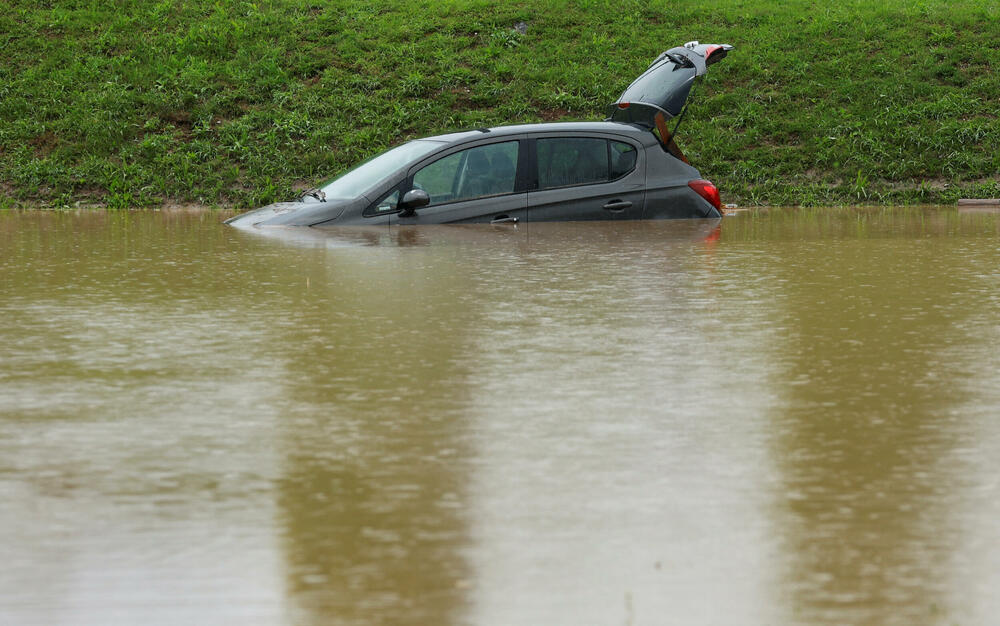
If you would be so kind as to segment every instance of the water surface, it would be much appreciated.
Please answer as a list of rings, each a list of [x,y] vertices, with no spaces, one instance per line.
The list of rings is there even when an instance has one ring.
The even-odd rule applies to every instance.
[[[0,586],[0,623],[25,624],[864,624],[993,624],[1000,608],[1000,326],[1000,214],[924,209],[758,211],[718,221],[450,227],[254,234],[223,227],[218,213],[0,213]]]

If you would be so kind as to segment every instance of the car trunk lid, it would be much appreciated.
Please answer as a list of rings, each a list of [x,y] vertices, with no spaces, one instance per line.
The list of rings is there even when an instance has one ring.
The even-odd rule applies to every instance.
[[[682,112],[695,79],[707,72],[707,67],[724,58],[734,46],[727,44],[701,44],[697,42],[690,42],[682,46],[672,48],[660,54],[651,64],[647,70],[633,81],[609,109],[609,118],[614,121],[623,121],[654,126],[653,117],[657,111],[665,113],[668,119],[679,116]]]
[[[609,120],[638,124],[656,130],[664,146],[679,158],[686,160],[673,142],[672,133],[667,130],[666,120],[681,117],[695,79],[707,72],[707,67],[723,59],[734,46],[727,44],[703,44],[693,41],[681,46],[672,48],[660,54],[643,73],[632,82],[609,108]]]

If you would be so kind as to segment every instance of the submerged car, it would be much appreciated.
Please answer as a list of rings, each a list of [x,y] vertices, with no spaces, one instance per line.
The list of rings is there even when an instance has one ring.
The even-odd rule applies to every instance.
[[[696,41],[662,52],[610,107],[608,118],[602,122],[562,122],[485,128],[413,140],[382,153],[321,186],[304,192],[295,202],[276,203],[229,219],[226,223],[238,226],[307,226],[443,224],[450,223],[708,218],[721,217],[719,191],[690,165],[674,141],[694,80],[734,48],[727,44],[701,44]]]

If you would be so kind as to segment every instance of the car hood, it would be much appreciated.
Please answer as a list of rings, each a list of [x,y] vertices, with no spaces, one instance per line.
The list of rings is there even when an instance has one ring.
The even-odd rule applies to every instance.
[[[225,221],[226,224],[242,227],[281,226],[311,226],[335,220],[343,213],[345,209],[357,201],[346,199],[331,198],[324,201],[308,199],[296,202],[283,202],[271,204],[233,217]]]
[[[609,109],[609,120],[654,126],[655,113],[662,112],[668,119],[679,115],[683,109],[695,79],[707,72],[707,67],[725,57],[734,46],[727,44],[702,44],[696,41],[664,51],[652,62],[648,69],[631,83]]]

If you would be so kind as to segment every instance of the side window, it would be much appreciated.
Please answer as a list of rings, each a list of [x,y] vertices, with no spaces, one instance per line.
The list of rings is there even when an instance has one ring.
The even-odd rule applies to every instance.
[[[397,210],[397,206],[399,199],[399,189],[397,188],[384,197],[378,202],[367,208],[363,213],[365,217],[370,217],[394,212]]]
[[[619,178],[630,172],[635,167],[637,154],[636,149],[631,144],[615,141],[610,141],[611,177],[612,180]]]
[[[472,148],[449,155],[422,168],[413,176],[413,187],[425,190],[431,198],[430,206],[480,197],[514,192],[519,142],[511,141]]]
[[[608,140],[593,138],[548,138],[537,140],[538,181],[539,189],[603,182],[609,181],[609,159]]]

